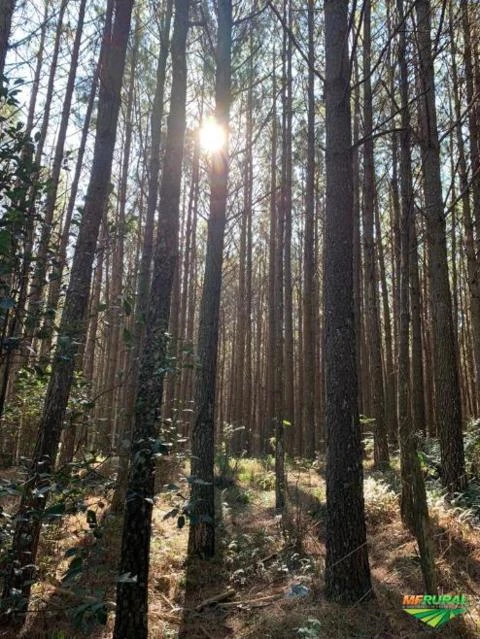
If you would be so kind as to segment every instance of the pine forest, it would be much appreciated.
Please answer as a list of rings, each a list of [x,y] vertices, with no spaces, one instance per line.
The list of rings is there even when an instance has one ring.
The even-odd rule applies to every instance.
[[[473,639],[480,636],[480,2],[473,0],[0,0],[0,639]]]

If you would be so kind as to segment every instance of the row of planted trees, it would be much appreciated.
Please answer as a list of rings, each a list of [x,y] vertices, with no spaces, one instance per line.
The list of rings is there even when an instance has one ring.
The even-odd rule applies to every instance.
[[[327,452],[327,594],[352,603],[371,594],[363,510],[360,413],[370,419],[376,467],[383,469],[399,443],[402,473],[402,518],[418,539],[427,591],[436,589],[425,489],[416,449],[421,435],[440,439],[442,481],[450,495],[466,488],[462,430],[465,419],[478,416],[480,361],[478,245],[480,234],[477,95],[480,76],[476,63],[478,7],[467,0],[351,3],[325,0],[324,5],[220,1],[217,7],[180,0],[166,0],[160,7],[134,0],[112,0],[98,6],[45,0],[40,8],[0,3],[0,62],[7,56],[2,129],[2,303],[1,374],[2,452],[5,459],[31,458],[3,589],[4,615],[23,614],[28,604],[45,506],[54,471],[90,449],[119,459],[113,509],[125,512],[119,573],[136,577],[118,584],[115,636],[147,637],[147,590],[155,460],[172,436],[185,440],[192,457],[189,554],[215,554],[214,449],[228,427],[232,454],[276,454],[276,507],[286,507],[285,454],[312,458]],[[25,372],[42,385],[45,399],[38,419],[23,420]],[[12,78],[24,74],[24,53],[35,53],[30,83],[12,94]],[[217,147],[197,129],[212,114],[224,139]],[[71,405],[80,390],[87,395],[80,424]]]

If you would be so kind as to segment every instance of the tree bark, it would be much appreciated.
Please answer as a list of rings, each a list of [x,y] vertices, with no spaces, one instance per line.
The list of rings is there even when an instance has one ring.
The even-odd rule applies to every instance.
[[[363,220],[366,308],[366,321],[368,333],[370,372],[373,416],[375,420],[374,433],[374,463],[377,468],[382,469],[389,466],[389,455],[385,413],[385,401],[379,316],[378,307],[378,290],[374,240],[375,180],[373,130],[373,109],[371,79],[371,0],[364,0],[364,40],[363,63],[364,87],[364,104],[363,113],[365,142],[364,147]]]
[[[456,57],[456,49],[453,24],[451,15],[450,31],[452,47],[452,72],[454,107],[456,122],[456,135],[458,151],[458,166],[460,177],[461,198],[463,215],[464,243],[467,267],[467,279],[470,296],[470,310],[472,330],[472,336],[476,402],[480,401],[480,258],[477,254],[474,227],[474,217],[472,211],[463,127],[462,122],[462,111]],[[471,102],[473,98],[473,73],[471,59],[471,38],[469,30],[468,4],[462,0],[462,13],[465,44],[465,70],[467,89],[467,102],[471,105],[469,115],[471,169],[473,185],[473,205],[480,208],[480,195],[478,191],[480,183],[478,147],[477,125],[473,106]]]
[[[113,639],[135,638],[148,639],[148,586],[151,525],[154,491],[156,455],[164,450],[158,438],[158,423],[163,395],[168,343],[168,332],[171,298],[174,276],[178,260],[179,214],[186,117],[186,96],[187,80],[186,43],[189,25],[190,0],[175,0],[175,15],[171,49],[172,63],[172,87],[167,129],[164,164],[160,189],[160,219],[146,328],[136,394],[135,416],[123,529],[119,574],[135,576],[135,581],[120,580],[117,585],[117,607]]]
[[[58,304],[60,299],[63,275],[67,259],[67,249],[69,244],[71,227],[79,187],[87,141],[89,135],[92,116],[94,109],[103,57],[105,42],[105,35],[102,40],[100,55],[93,76],[82,131],[74,175],[70,190],[67,209],[64,218],[62,231],[56,264],[52,270],[52,276],[49,286],[47,306],[48,312],[45,318],[41,331],[44,336],[42,344],[41,356],[45,360],[50,352],[52,343],[55,316],[58,309]],[[113,0],[108,0],[105,19],[104,33],[110,33],[113,8]]]
[[[348,44],[348,0],[325,0],[325,43],[326,159],[326,218],[324,272],[325,358],[325,379],[327,443],[327,480],[326,567],[325,572],[326,594],[329,599],[349,603],[367,599],[373,595],[368,559],[364,510],[362,458],[357,400],[357,383],[355,359],[355,335],[353,311],[353,186],[350,99],[350,70]]]
[[[455,330],[453,325],[451,296],[449,280],[444,206],[442,192],[440,154],[435,99],[435,87],[431,35],[431,0],[418,0],[416,4],[418,53],[419,57],[421,144],[424,185],[426,229],[431,291],[436,415],[442,459],[442,481],[450,493],[464,490],[467,483],[465,468],[458,366],[455,349]]]
[[[304,435],[305,453],[307,457],[313,458],[315,454],[316,442],[315,397],[316,342],[315,327],[315,310],[316,294],[314,277],[315,273],[314,232],[315,220],[315,77],[314,71],[315,59],[314,24],[314,0],[308,0],[308,51],[309,67],[308,71],[307,136],[307,163],[305,203],[304,259],[303,264],[304,285],[303,296],[303,365],[304,369],[303,380],[303,416],[305,431]]]
[[[401,255],[400,280],[399,354],[398,411],[402,490],[401,495],[401,512],[402,520],[415,536],[419,545],[421,565],[427,592],[436,593],[436,580],[434,560],[433,541],[430,526],[424,480],[417,453],[416,433],[411,426],[410,393],[409,340],[410,321],[409,312],[409,282],[410,270],[409,263],[411,247],[410,234],[412,230],[412,218],[414,211],[413,181],[410,155],[411,143],[410,116],[408,108],[408,73],[406,59],[405,25],[400,32],[399,54],[402,130],[400,135],[401,167],[401,202],[402,206],[400,226],[400,249]],[[397,0],[400,23],[404,22],[403,0]]]
[[[16,0],[1,0],[0,3],[0,76],[4,75],[5,60],[8,48],[11,28],[12,17],[15,6]]]
[[[216,61],[215,98],[215,117],[218,125],[224,128],[227,139],[225,148],[211,157],[210,184],[210,216],[208,222],[206,262],[200,311],[198,346],[198,364],[195,395],[196,416],[191,438],[192,450],[191,470],[192,476],[191,497],[192,508],[190,523],[188,549],[189,555],[213,556],[215,551],[214,467],[214,416],[220,302],[225,224],[227,203],[229,158],[228,151],[228,131],[231,94],[232,4],[231,0],[218,0],[218,21]]]
[[[86,9],[86,0],[82,0],[80,4],[74,41],[72,49],[70,66],[62,109],[61,117],[50,175],[44,212],[44,224],[38,254],[39,261],[36,268],[32,286],[35,291],[35,296],[41,296],[46,282],[45,280],[48,268],[47,254],[53,227],[53,221],[64,154],[64,150],[76,77]],[[51,308],[47,305],[45,319],[41,333],[43,359],[45,359],[50,346],[53,327],[53,318],[57,307]]]
[[[112,36],[106,48],[105,66],[99,99],[99,111],[92,169],[73,262],[70,284],[67,293],[60,327],[58,344],[39,429],[32,465],[17,517],[13,543],[11,568],[4,582],[3,599],[11,599],[13,591],[21,593],[12,609],[24,613],[27,608],[35,572],[34,567],[49,483],[48,477],[55,461],[74,372],[79,343],[85,338],[85,317],[88,304],[92,268],[100,223],[107,203],[120,100],[120,96],[133,0],[117,0],[115,17]],[[47,488],[47,494],[41,494],[40,488]]]
[[[54,166],[52,167],[51,184],[47,191],[47,200],[44,215],[40,225],[40,238],[35,258],[35,267],[30,286],[28,300],[28,311],[25,324],[27,337],[33,344],[43,311],[42,304],[46,273],[48,268],[50,239],[54,220],[54,211],[58,184],[63,156],[63,148],[67,130],[76,72],[76,68],[71,65],[62,112],[59,134],[55,151]],[[35,154],[36,171],[33,184],[29,198],[28,215],[35,218],[35,202],[38,191],[38,185],[43,153],[50,123],[50,117],[62,37],[64,26],[63,21],[69,0],[62,0],[59,8],[55,35],[54,48],[51,62],[38,144]],[[79,25],[76,38],[79,47],[83,27]],[[84,16],[82,12],[79,17],[83,21]]]
[[[150,119],[151,129],[151,147],[148,168],[148,191],[144,233],[138,278],[137,297],[135,312],[135,333],[132,359],[133,369],[130,375],[129,394],[135,396],[137,384],[138,371],[143,344],[145,325],[147,319],[150,299],[151,270],[153,251],[153,240],[155,220],[155,214],[157,209],[160,166],[161,134],[164,106],[164,100],[166,69],[169,52],[169,37],[173,7],[173,0],[166,0],[165,15],[160,37],[161,45],[157,66],[156,79],[156,86]],[[119,463],[115,493],[112,499],[112,510],[117,513],[123,510],[127,487],[130,451],[131,430],[128,425],[133,415],[127,415],[124,429],[120,438],[119,453]]]

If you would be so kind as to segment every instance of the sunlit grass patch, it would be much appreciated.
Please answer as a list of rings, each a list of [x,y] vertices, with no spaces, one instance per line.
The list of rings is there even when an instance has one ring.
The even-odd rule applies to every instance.
[[[370,523],[375,525],[384,522],[392,521],[398,512],[399,504],[398,496],[386,482],[373,476],[368,476],[364,482],[364,489],[365,505],[367,518]]]

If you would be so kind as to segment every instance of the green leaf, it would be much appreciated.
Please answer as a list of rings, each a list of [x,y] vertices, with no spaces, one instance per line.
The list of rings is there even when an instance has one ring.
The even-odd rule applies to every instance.
[[[71,561],[69,566],[65,574],[62,579],[62,582],[67,582],[72,580],[82,572],[83,568],[83,557],[77,556]]]

